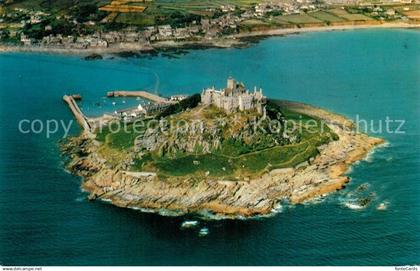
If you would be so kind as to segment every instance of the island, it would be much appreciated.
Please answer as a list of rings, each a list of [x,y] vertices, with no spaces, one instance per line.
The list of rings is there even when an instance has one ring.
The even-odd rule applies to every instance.
[[[143,91],[115,91],[107,93],[109,97],[128,96],[137,96],[153,101],[148,105],[125,110],[99,118],[89,118],[84,116],[72,95],[64,97],[84,131],[79,135],[68,139],[61,147],[68,158],[67,168],[73,173],[82,177],[82,187],[89,195],[89,199],[107,201],[117,206],[168,215],[196,214],[210,218],[245,218],[272,215],[282,203],[300,204],[344,188],[350,179],[345,174],[351,164],[362,159],[376,146],[382,144],[384,140],[356,132],[353,123],[344,117],[313,106],[301,103],[267,98],[261,89],[250,90],[243,84],[230,77],[224,89],[207,88],[196,94],[188,96],[174,96],[168,99]]]

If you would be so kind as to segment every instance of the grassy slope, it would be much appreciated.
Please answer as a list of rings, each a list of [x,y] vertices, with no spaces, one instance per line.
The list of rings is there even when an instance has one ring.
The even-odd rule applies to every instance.
[[[317,147],[330,141],[336,137],[327,127],[322,134],[317,126],[317,133],[310,133],[304,128],[301,134],[301,142],[294,144],[274,147],[254,152],[247,153],[239,155],[233,152],[223,151],[217,153],[193,155],[195,154],[180,155],[175,159],[170,159],[166,157],[161,157],[156,154],[149,154],[140,159],[136,160],[132,170],[145,171],[156,171],[162,176],[199,176],[203,177],[207,174],[213,176],[223,177],[227,179],[232,179],[236,176],[247,176],[251,177],[259,175],[266,171],[276,168],[283,168],[295,166],[318,154]],[[105,143],[101,149],[101,153],[107,157],[111,164],[117,164],[118,160],[123,158],[133,146],[134,140],[137,136],[141,135],[143,131],[141,129],[135,132],[132,126],[128,126],[127,130],[116,133],[110,133],[109,129],[105,128],[102,132],[97,135],[98,140]],[[290,121],[294,121],[305,127],[308,122],[314,119],[283,108],[284,116]],[[234,149],[236,146],[230,146]]]

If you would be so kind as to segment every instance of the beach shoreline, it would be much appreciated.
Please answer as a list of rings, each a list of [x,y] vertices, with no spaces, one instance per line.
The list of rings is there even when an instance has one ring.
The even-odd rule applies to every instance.
[[[353,24],[345,25],[305,27],[301,28],[290,28],[272,29],[235,34],[226,36],[212,40],[204,39],[193,41],[175,41],[171,40],[156,42],[147,46],[139,44],[121,45],[113,46],[105,48],[88,48],[84,49],[66,48],[31,46],[24,46],[0,44],[0,53],[27,52],[37,53],[58,54],[84,56],[95,54],[102,55],[112,55],[121,53],[132,52],[142,54],[149,54],[160,50],[208,48],[222,48],[245,47],[250,44],[246,39],[254,38],[258,40],[265,37],[280,36],[284,36],[296,34],[318,32],[343,31],[369,29],[420,29],[420,24],[400,23],[380,23],[376,24]]]

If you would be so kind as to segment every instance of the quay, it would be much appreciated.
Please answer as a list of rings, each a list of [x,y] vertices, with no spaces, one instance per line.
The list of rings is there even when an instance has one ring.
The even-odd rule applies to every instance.
[[[70,109],[75,117],[77,121],[85,131],[90,133],[93,130],[91,124],[90,124],[88,119],[82,112],[76,102],[74,97],[71,95],[64,95],[63,98],[64,101],[68,104]]]
[[[140,97],[154,102],[151,104],[120,110],[111,115],[105,114],[103,116],[95,118],[87,118],[80,109],[76,102],[77,100],[81,100],[82,98],[81,94],[64,95],[63,99],[68,105],[76,120],[85,132],[92,133],[98,128],[102,127],[115,120],[122,120],[126,122],[131,122],[136,119],[141,118],[145,118],[152,114],[156,114],[164,110],[172,104],[177,102],[177,99],[167,99],[146,91],[112,91],[107,93],[107,97]]]
[[[165,104],[170,103],[172,102],[167,99],[159,96],[146,91],[111,91],[107,93],[107,97],[140,97],[159,104]]]
[[[82,100],[82,96],[79,94],[73,94],[70,96],[74,98],[74,100],[78,101]]]

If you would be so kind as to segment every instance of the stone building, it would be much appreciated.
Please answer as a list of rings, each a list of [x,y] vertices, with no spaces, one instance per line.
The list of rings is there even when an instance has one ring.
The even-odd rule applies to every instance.
[[[202,104],[207,105],[213,105],[224,110],[229,113],[237,111],[246,111],[244,110],[256,111],[261,114],[265,114],[265,108],[266,98],[263,94],[262,89],[257,90],[256,87],[252,93],[243,85],[245,84],[236,82],[233,78],[229,77],[227,81],[227,88],[220,90],[216,90],[214,87],[203,90],[201,96],[201,100]]]

